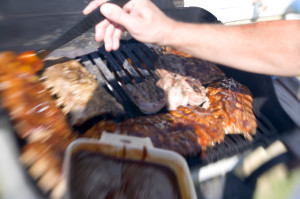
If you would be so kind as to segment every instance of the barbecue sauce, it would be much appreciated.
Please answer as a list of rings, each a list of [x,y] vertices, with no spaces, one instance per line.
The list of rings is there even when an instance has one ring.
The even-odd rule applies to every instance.
[[[181,199],[180,189],[175,175],[173,171],[166,167],[156,164],[144,162],[140,162],[116,158],[112,158],[101,154],[84,151],[79,151],[74,154],[71,159],[70,182],[70,198],[75,199],[81,199],[85,198],[94,199],[94,198],[101,199],[167,199]]]

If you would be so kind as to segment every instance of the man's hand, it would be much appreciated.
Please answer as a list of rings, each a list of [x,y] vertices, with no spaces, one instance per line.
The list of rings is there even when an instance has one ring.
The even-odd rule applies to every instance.
[[[168,39],[176,26],[176,22],[169,18],[150,1],[148,0],[131,0],[121,8],[118,6],[113,4],[107,3],[106,4],[107,0],[93,0],[83,11],[84,15],[88,14],[101,5],[100,12],[107,18],[96,25],[96,32],[95,39],[100,42],[100,41],[104,41],[106,50],[109,51],[118,49],[120,44],[119,40],[120,40],[122,33],[125,29],[130,33],[133,38],[142,42],[149,43],[154,43],[162,45],[166,44]]]

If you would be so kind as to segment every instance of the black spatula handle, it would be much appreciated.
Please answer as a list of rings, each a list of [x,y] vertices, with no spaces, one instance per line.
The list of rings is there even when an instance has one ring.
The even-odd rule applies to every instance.
[[[89,14],[76,24],[70,29],[50,44],[46,49],[38,51],[37,54],[40,58],[45,58],[49,53],[72,40],[81,35],[87,31],[92,28],[101,21],[105,19],[105,18],[101,13],[99,8],[98,8],[93,11],[93,12]],[[127,0],[110,0],[109,3],[113,3],[121,7],[122,7],[129,1]]]

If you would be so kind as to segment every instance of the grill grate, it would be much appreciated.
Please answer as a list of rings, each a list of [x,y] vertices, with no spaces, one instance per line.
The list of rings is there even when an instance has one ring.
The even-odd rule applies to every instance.
[[[144,44],[132,40],[128,41],[122,41],[120,48],[118,51],[107,53],[103,47],[96,52],[76,58],[87,68],[87,70],[95,75],[99,84],[103,86],[122,104],[126,111],[126,117],[135,117],[144,115],[131,101],[122,87],[125,84],[134,84],[149,80],[157,80],[158,78],[155,73],[155,69],[154,64],[157,58],[157,51],[152,50]],[[222,143],[218,144],[214,147],[209,147],[206,151],[201,153],[196,156],[186,158],[189,166],[197,165],[198,166],[203,166],[223,158],[231,156],[259,146],[266,146],[276,139],[278,133],[276,129],[266,117],[254,107],[254,113],[256,117],[258,127],[252,141],[247,140],[241,135],[227,135]]]
[[[204,166],[210,163],[216,162],[218,160],[229,157],[233,156],[251,149],[253,149],[259,146],[265,147],[274,141],[275,141],[278,136],[278,132],[270,122],[266,118],[256,111],[253,111],[257,119],[257,123],[258,127],[256,133],[253,137],[253,140],[251,141],[248,140],[241,135],[226,135],[224,141],[212,148],[208,148],[207,151],[198,157],[193,157],[187,158],[187,163],[188,161],[189,166]]]
[[[149,80],[154,81],[158,80],[155,70],[154,64],[158,56],[152,51],[144,44],[131,40],[129,41],[122,41],[119,50],[108,53],[102,46],[98,51],[90,53],[90,54],[77,57],[77,60],[82,63],[90,73],[94,74],[99,84],[104,87],[122,104],[126,111],[128,117],[132,117],[140,115],[144,115],[132,102],[122,87],[127,84],[134,84]]]

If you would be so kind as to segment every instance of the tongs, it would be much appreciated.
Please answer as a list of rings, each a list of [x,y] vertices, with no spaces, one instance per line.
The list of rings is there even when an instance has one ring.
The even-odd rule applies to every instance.
[[[36,52],[35,54],[42,60],[46,57],[53,51],[59,47],[67,43],[72,40],[81,35],[92,28],[101,21],[105,19],[105,18],[101,13],[99,8],[98,8],[93,11],[93,12],[89,14],[63,34],[58,38],[51,43],[48,47],[37,51]],[[106,2],[117,4],[115,5],[122,7],[129,1],[127,0],[110,0]]]

